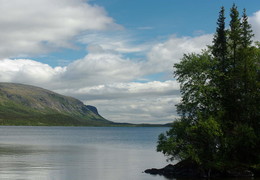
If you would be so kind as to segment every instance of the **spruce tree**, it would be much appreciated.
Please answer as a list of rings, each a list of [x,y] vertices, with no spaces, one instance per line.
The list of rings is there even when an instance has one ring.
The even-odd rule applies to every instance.
[[[241,121],[241,86],[241,77],[240,79],[241,73],[239,67],[241,64],[241,58],[240,53],[242,45],[242,34],[241,21],[237,7],[234,3],[232,7],[230,10],[230,19],[231,19],[229,24],[230,26],[228,32],[228,39],[227,43],[228,49],[228,56],[229,66],[226,78],[227,89],[225,94],[224,95],[225,99],[224,97],[223,106],[225,110],[225,116],[224,118],[230,128],[228,131],[232,131],[232,124],[233,122],[237,122]]]
[[[241,25],[240,21],[239,14],[237,7],[234,3],[232,7],[230,10],[230,19],[231,17],[230,23],[229,40],[228,40],[230,48],[231,56],[232,60],[233,58],[233,65],[231,66],[235,67],[237,62],[236,63],[237,53],[238,49],[241,42]]]
[[[243,12],[241,26],[241,47],[240,51],[241,65],[240,64],[241,78],[242,85],[241,89],[242,95],[242,99],[244,106],[244,111],[243,118],[248,121],[251,119],[249,110],[250,108],[249,107],[252,102],[252,95],[251,98],[249,92],[255,91],[253,90],[256,89],[255,85],[254,85],[256,81],[256,72],[253,68],[254,68],[256,62],[254,57],[252,57],[253,52],[252,51],[252,37],[254,36],[252,32],[251,26],[248,22],[248,18],[246,14],[246,10],[244,8]]]
[[[225,63],[227,55],[227,41],[225,25],[225,10],[223,6],[222,5],[221,10],[219,13],[219,17],[217,23],[218,27],[216,28],[216,32],[213,39],[212,53],[217,60],[219,62],[217,63],[220,67],[220,71],[225,72],[226,66],[225,68]]]
[[[243,11],[242,18],[241,26],[242,26],[241,32],[242,30],[241,35],[242,47],[245,48],[249,48],[252,44],[252,39],[254,35],[253,32],[251,25],[248,22],[248,17],[246,13],[246,9],[244,9]]]
[[[219,13],[219,17],[217,21],[217,25],[216,32],[213,39],[213,45],[209,48],[211,48],[211,52],[214,58],[213,57],[214,66],[211,73],[212,74],[211,81],[210,81],[213,86],[215,86],[216,90],[215,96],[215,100],[220,108],[218,108],[218,111],[223,111],[224,99],[226,99],[227,89],[229,84],[226,79],[228,70],[229,70],[228,52],[227,41],[227,31],[225,28],[225,10],[223,6],[222,6],[220,11]]]

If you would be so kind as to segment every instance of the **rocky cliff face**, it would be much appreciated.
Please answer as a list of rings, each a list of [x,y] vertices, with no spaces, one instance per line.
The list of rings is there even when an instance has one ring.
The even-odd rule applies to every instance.
[[[98,114],[98,112],[96,108],[92,106],[86,106],[80,101],[74,98],[61,95],[48,90],[33,86],[26,85],[22,84],[8,83],[0,83],[0,124],[5,125],[64,125],[63,122],[66,125],[96,125],[109,124],[113,122],[108,121]]]

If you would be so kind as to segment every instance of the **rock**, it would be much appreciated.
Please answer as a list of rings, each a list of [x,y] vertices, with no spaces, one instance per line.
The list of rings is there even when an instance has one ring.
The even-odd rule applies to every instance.
[[[156,169],[154,168],[145,170],[144,172],[149,174],[158,175],[162,175],[168,178],[177,177],[200,177],[201,173],[201,172],[199,169],[198,165],[189,161],[182,161],[174,165],[170,164],[161,169]]]
[[[148,169],[143,172],[154,175],[158,175],[156,174],[162,175],[161,172],[161,170],[159,169],[151,168],[153,169]]]
[[[250,177],[259,176],[256,171],[243,167],[238,167],[230,169],[224,171],[220,171],[215,169],[211,169],[209,170],[200,166],[197,164],[189,160],[184,160],[174,165],[170,164],[161,169],[156,169],[154,168],[145,170],[144,172],[149,174],[156,175],[162,175],[166,177],[167,178],[199,178],[218,177]]]

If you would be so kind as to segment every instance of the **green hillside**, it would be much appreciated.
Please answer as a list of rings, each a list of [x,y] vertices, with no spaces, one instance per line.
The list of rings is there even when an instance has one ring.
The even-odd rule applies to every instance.
[[[33,86],[26,85],[22,84],[8,83],[0,83],[0,125],[16,125],[49,126],[108,126],[114,123],[107,120],[100,116],[96,108],[92,106],[85,105],[80,101],[74,98],[61,95],[48,90]]]

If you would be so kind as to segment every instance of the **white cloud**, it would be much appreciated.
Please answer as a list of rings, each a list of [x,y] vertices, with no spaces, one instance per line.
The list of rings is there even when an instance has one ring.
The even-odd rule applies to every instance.
[[[205,34],[207,35],[203,35],[195,37],[178,37],[174,36],[170,37],[167,41],[154,45],[151,50],[147,55],[148,62],[144,65],[144,70],[149,71],[146,73],[167,72],[172,72],[172,68],[173,64],[178,63],[183,56],[184,53],[189,53],[193,52],[197,53],[201,52],[201,50],[206,48],[206,46],[211,44],[213,35],[211,34]]]
[[[57,80],[59,75],[65,71],[65,68],[59,67],[53,68],[46,64],[42,64],[42,63],[31,60],[25,59],[12,60],[8,59],[5,59],[0,61],[0,81],[5,82],[16,82],[30,84],[40,86],[45,86],[46,83],[48,88],[49,87],[53,84],[55,84],[56,80]]]
[[[123,57],[114,54],[108,51],[116,57],[106,58],[108,48],[104,51],[104,46],[99,46],[99,43],[91,49],[91,55],[85,58],[85,63],[89,64],[91,67],[95,67],[89,63],[96,58],[95,64],[97,60],[106,59],[114,60],[111,62],[107,61],[103,65],[110,68],[103,71],[105,74],[116,69],[119,70],[117,75],[118,81],[112,81],[104,75],[103,79],[99,79],[100,75],[93,78],[98,82],[97,85],[83,87],[78,89],[74,88],[59,90],[59,92],[73,96],[85,101],[85,103],[92,104],[98,107],[102,115],[103,115],[109,119],[119,122],[124,122],[143,123],[148,122],[163,123],[173,121],[177,116],[176,110],[174,105],[178,103],[180,99],[179,86],[177,82],[173,80],[164,81],[164,82],[155,81],[143,83],[130,82],[146,75],[163,72],[163,73],[167,72],[172,73],[173,69],[172,68],[173,64],[179,62],[184,53],[199,52],[212,42],[212,34],[195,37],[180,37],[172,36],[167,41],[159,43],[153,45],[151,49],[147,54],[146,61],[138,62],[131,61],[130,59],[127,60],[119,59]],[[97,75],[94,70],[89,74]],[[79,61],[78,67],[84,67],[80,65],[81,61]],[[116,59],[118,59],[117,63],[112,63]],[[124,67],[120,71],[119,67]],[[96,72],[103,72],[99,70]]]
[[[68,95],[79,98],[85,102],[85,104],[90,104],[96,106],[104,117],[117,122],[147,123],[149,122],[158,123],[164,123],[173,121],[177,116],[174,105],[179,102],[179,86],[177,81],[168,81],[162,82],[156,81],[144,83],[128,82],[130,83],[118,83],[103,85],[82,88],[78,89],[74,88],[68,89],[58,90],[59,93]]]
[[[163,82],[158,81],[154,81],[143,83],[132,82],[120,83],[104,84],[96,86],[88,86],[80,88],[72,88],[56,90],[59,92],[63,94],[68,94],[68,95],[76,97],[83,100],[91,100],[102,99],[104,100],[121,99],[133,97],[145,97],[162,96],[175,95],[179,95],[179,84],[175,81],[168,80]]]
[[[155,96],[148,97],[133,97],[121,99],[107,100],[90,100],[85,102],[96,106],[101,114],[108,119],[112,120],[116,122],[145,123],[168,123],[174,121],[178,117],[175,109],[175,105],[180,100],[178,96],[161,96],[163,97]]]
[[[6,0],[0,0],[1,5],[0,10],[2,16],[0,16],[1,31],[0,42],[0,53],[2,57],[12,57],[22,55],[28,55],[47,52],[60,47],[72,48],[73,46],[70,40],[83,32],[90,30],[102,30],[120,27],[115,24],[112,18],[108,17],[104,9],[98,6],[92,6],[81,0],[22,0],[14,0],[10,1]]]
[[[129,60],[123,59],[120,55],[108,54],[89,54],[84,58],[73,62],[65,67],[57,67],[53,68],[46,64],[41,63],[36,61],[25,59],[16,59],[18,60],[5,59],[0,61],[0,81],[11,82],[23,83],[40,86],[45,88],[52,89],[59,89],[64,88],[75,87],[76,89],[87,86],[91,86],[114,83],[119,82],[125,82],[133,80],[140,76],[142,72],[139,69],[139,65]]]
[[[85,85],[90,86],[98,85],[103,84],[108,84],[118,82],[122,82],[131,81],[142,75],[142,73],[140,70],[140,64],[133,62],[129,59],[124,59],[121,55],[117,54],[107,53],[92,53],[81,59],[73,62],[67,66],[66,71],[63,75],[62,78],[69,82],[71,87],[72,86],[80,87]]]
[[[253,32],[255,35],[254,39],[257,41],[260,41],[260,11],[257,11],[257,12],[252,15],[254,16],[249,17],[249,22],[252,26]]]

